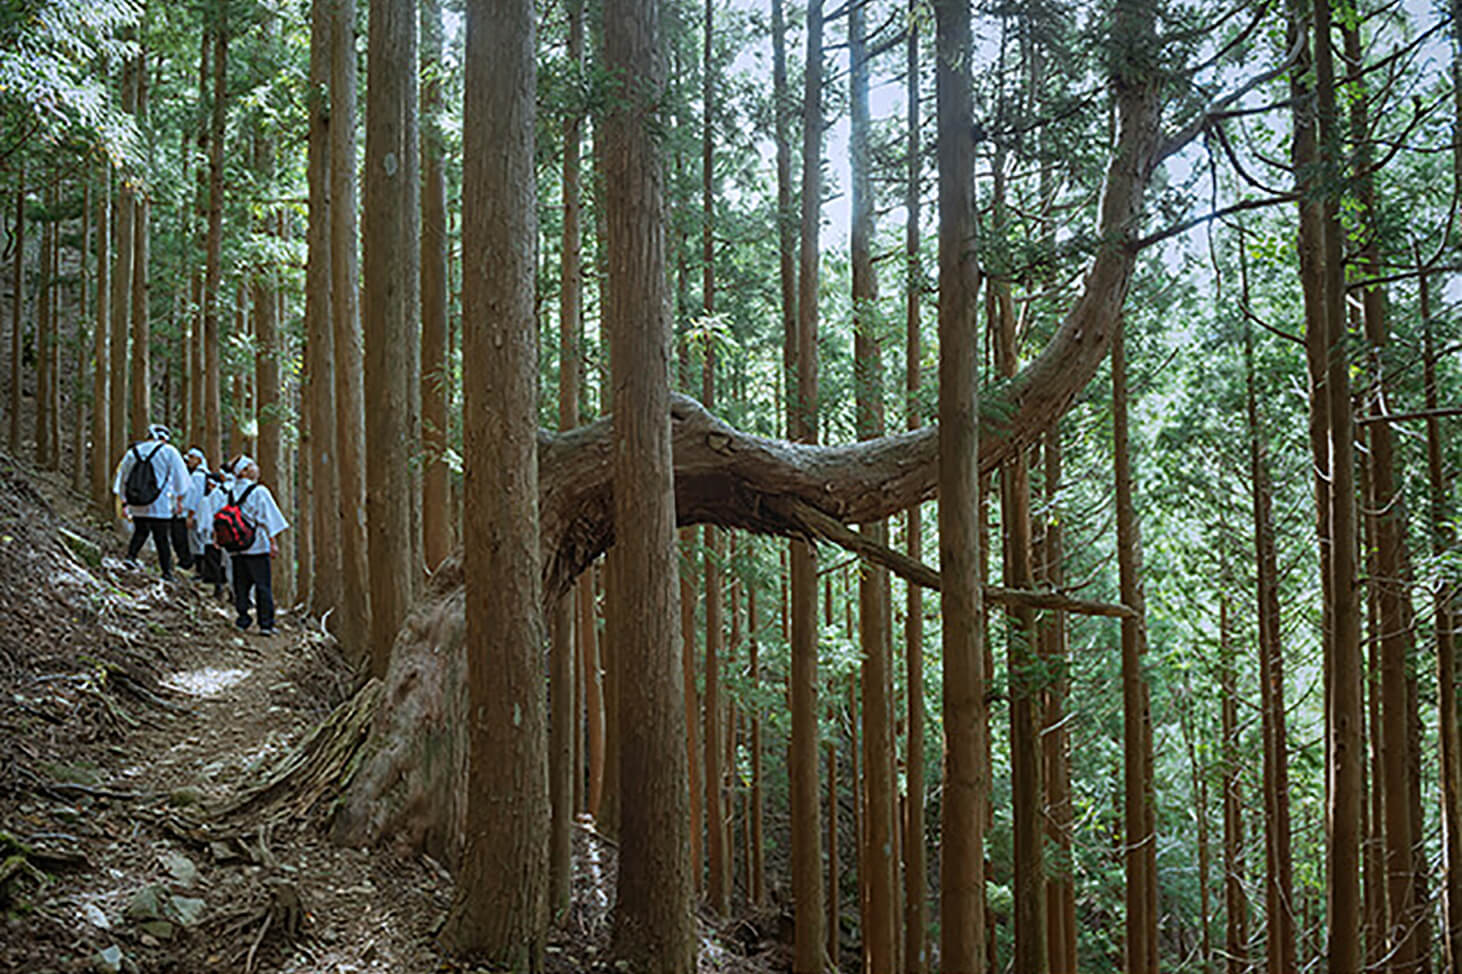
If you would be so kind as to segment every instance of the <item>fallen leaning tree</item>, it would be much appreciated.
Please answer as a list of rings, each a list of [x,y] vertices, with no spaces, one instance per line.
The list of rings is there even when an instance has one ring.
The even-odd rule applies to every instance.
[[[236,798],[224,813],[252,813],[291,794],[324,795],[317,782],[328,775],[342,790],[332,811],[336,840],[355,845],[394,843],[425,851],[454,868],[462,848],[462,787],[467,765],[467,691],[461,569],[454,558],[443,566],[397,638],[386,680],[361,692],[376,703],[368,721],[359,694],[348,719],[339,721],[350,741],[315,734],[309,747],[331,749],[331,762],[293,758],[299,781],[287,771]],[[811,446],[764,438],[734,429],[687,398],[672,403],[677,512],[680,525],[706,524],[837,544],[886,566],[917,584],[938,586],[937,572],[859,537],[848,525],[882,519],[934,496],[938,471],[937,430],[933,427],[844,446]],[[986,473],[1041,434],[1072,404],[1110,350],[1136,259],[1136,234],[1145,187],[1158,160],[1179,143],[1161,144],[1155,100],[1131,99],[1123,107],[1117,145],[1107,172],[1101,206],[1099,244],[1078,298],[1047,348],[1024,371],[986,397],[978,465]],[[539,434],[541,570],[546,601],[568,591],[575,578],[614,542],[610,418],[571,431]],[[1110,615],[1125,614],[1124,607],[1070,599],[1059,593],[1026,593],[989,589],[990,600]]]

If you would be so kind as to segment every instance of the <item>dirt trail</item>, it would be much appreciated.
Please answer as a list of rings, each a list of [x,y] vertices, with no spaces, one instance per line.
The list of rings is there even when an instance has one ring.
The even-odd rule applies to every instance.
[[[321,827],[330,798],[274,801],[231,818],[214,813],[267,776],[353,690],[354,677],[315,621],[282,609],[273,638],[235,630],[231,608],[198,582],[162,583],[149,546],[141,570],[123,565],[124,537],[83,513],[83,501],[57,479],[24,467],[0,451],[0,972],[379,972],[479,971],[438,954],[432,938],[450,902],[452,878],[430,858],[389,849],[355,850],[333,845]],[[607,958],[616,850],[585,822],[574,833],[574,903],[549,934],[544,974],[614,971]],[[720,923],[702,913],[699,971],[767,972],[787,968],[776,915]]]
[[[107,531],[80,521],[65,491],[0,458],[0,971],[449,971],[431,945],[432,928],[448,904],[450,879],[428,860],[337,848],[308,819],[276,815],[265,821],[208,823],[205,810],[219,805],[284,754],[348,692],[351,676],[323,638],[290,613],[281,613],[279,634],[271,638],[235,631],[229,608],[198,583],[162,584],[147,550],[143,570],[128,569],[118,560],[122,543]]]

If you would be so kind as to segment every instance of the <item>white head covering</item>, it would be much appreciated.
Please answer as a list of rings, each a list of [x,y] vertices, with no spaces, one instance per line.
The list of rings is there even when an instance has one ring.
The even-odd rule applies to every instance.
[[[246,454],[241,454],[232,465],[232,470],[235,478],[241,479],[245,479],[245,472],[252,466],[256,466],[254,459]]]
[[[160,440],[165,442],[170,440],[170,432],[167,426],[162,424],[152,424],[148,431],[151,438],[156,440]]]
[[[195,459],[206,465],[206,457],[199,447],[193,447],[185,454],[185,458],[190,459]]]

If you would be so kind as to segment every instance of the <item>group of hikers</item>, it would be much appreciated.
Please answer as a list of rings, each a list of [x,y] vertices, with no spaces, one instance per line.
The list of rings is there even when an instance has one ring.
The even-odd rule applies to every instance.
[[[199,580],[213,584],[215,597],[222,597],[226,586],[231,587],[238,629],[248,630],[256,603],[259,635],[270,636],[276,631],[271,561],[279,552],[277,536],[289,526],[268,487],[260,483],[260,469],[254,458],[243,454],[215,471],[208,469],[204,452],[195,446],[184,454],[171,444],[171,432],[164,424],[154,424],[148,428],[148,438],[131,445],[119,461],[112,489],[122,503],[123,515],[133,522],[133,534],[127,550],[127,566],[139,569],[138,556],[151,535],[164,581],[173,582],[173,554],[182,570],[195,570]]]

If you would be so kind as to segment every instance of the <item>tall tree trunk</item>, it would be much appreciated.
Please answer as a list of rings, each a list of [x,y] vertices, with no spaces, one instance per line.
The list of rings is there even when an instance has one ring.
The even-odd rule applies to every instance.
[[[904,946],[904,971],[908,974],[923,974],[928,969],[927,932],[928,919],[927,842],[925,831],[925,781],[924,758],[925,710],[923,660],[924,643],[922,586],[906,585],[905,645],[907,732],[905,773],[907,797],[904,806]],[[919,40],[916,0],[910,0],[910,16],[906,46],[907,136],[907,175],[905,191],[905,306],[906,420],[909,430],[922,426],[920,401],[922,344],[921,339],[921,306],[923,287],[920,222],[922,169],[920,129]],[[911,559],[922,560],[922,505],[913,505],[906,513],[906,552]]]
[[[195,249],[191,255],[190,293],[191,297],[186,362],[188,381],[187,442],[202,445],[205,451],[211,448],[205,438],[204,393],[205,385],[203,357],[205,283],[209,227],[208,206],[210,179],[210,167],[198,165],[192,168],[193,199],[189,231]],[[211,31],[206,28],[201,32],[198,50],[197,100],[198,110],[193,122],[193,152],[211,155],[209,145],[211,118],[208,108],[211,73],[210,61],[213,42]],[[312,23],[312,37],[318,28]],[[212,461],[217,464],[221,458],[215,456]]]
[[[1446,970],[1456,971],[1462,963],[1462,742],[1459,737],[1456,658],[1452,602],[1456,592],[1456,580],[1441,574],[1431,582],[1432,608],[1437,655],[1443,873],[1443,954]],[[1437,416],[1433,415],[1426,420],[1427,459],[1429,492],[1428,531],[1434,556],[1439,557],[1450,549],[1453,539],[1449,521],[1442,443]],[[1434,414],[1439,405],[1436,371],[1438,356],[1434,344],[1428,275],[1423,272],[1420,278],[1420,315],[1422,322],[1425,408]]]
[[[985,700],[984,627],[978,557],[979,482],[978,478],[977,311],[978,273],[974,258],[975,230],[971,86],[970,81],[971,35],[969,6],[954,0],[936,2],[937,155],[939,190],[939,453],[939,521],[943,649],[943,703],[946,746],[941,865],[941,964],[946,971],[980,974],[986,970],[984,834],[990,779],[986,751],[988,714]]]
[[[752,691],[750,699],[750,774],[748,822],[749,867],[748,872],[748,901],[753,908],[761,908],[766,902],[763,777],[762,764],[762,726],[758,692],[761,686],[760,653],[760,640],[757,610],[757,586],[753,581],[749,586],[747,594],[748,660],[748,677]]]
[[[131,290],[130,422],[136,432],[145,430],[152,419],[150,362],[151,346],[149,299],[150,249],[150,203],[145,193],[139,193],[135,198]],[[151,139],[145,132],[149,128],[148,113],[149,90],[147,53],[144,49],[137,55],[135,71],[136,84],[135,121],[144,131],[144,152],[150,155]]]
[[[1206,769],[1199,757],[1197,739],[1207,721],[1200,721],[1189,674],[1185,672],[1183,686],[1184,708],[1180,713],[1180,724],[1189,763],[1191,795],[1195,805],[1196,839],[1198,862],[1199,911],[1197,921],[1199,928],[1199,967],[1203,974],[1212,974],[1212,947],[1209,928],[1210,908],[1209,876],[1211,859],[1208,824],[1208,790]]]
[[[1257,610],[1265,814],[1266,882],[1265,886],[1267,969],[1274,974],[1295,970],[1296,959],[1290,830],[1288,754],[1277,558],[1272,510],[1272,494],[1259,415],[1253,360],[1254,348],[1252,325],[1245,329],[1245,370],[1250,478],[1253,499],[1252,516],[1254,545]],[[1248,304],[1247,279],[1244,275],[1244,302]]]
[[[1328,3],[1315,4],[1314,49],[1318,160],[1326,188],[1321,217],[1323,252],[1319,265],[1326,328],[1325,387],[1329,419],[1331,543],[1329,569],[1331,584],[1333,638],[1328,669],[1331,684],[1328,770],[1332,781],[1330,797],[1329,911],[1332,921],[1328,963],[1333,974],[1352,974],[1360,969],[1359,927],[1354,922],[1339,922],[1339,918],[1359,918],[1363,907],[1359,878],[1363,790],[1362,675],[1355,552],[1354,450],[1342,260],[1343,229],[1339,219],[1339,191],[1333,177],[1340,171],[1338,118],[1331,41],[1331,18]]]
[[[574,746],[579,705],[576,693],[575,665],[579,657],[575,620],[578,597],[572,592],[560,598],[551,613],[549,763],[551,820],[549,905],[551,916],[562,916],[570,906],[571,894],[573,795],[577,769]],[[575,113],[565,124],[564,205],[560,310],[558,416],[561,431],[577,427],[581,361],[577,350],[580,319],[578,160],[579,156],[579,119]],[[575,2],[570,9],[571,56],[577,65],[583,54],[583,2]],[[443,294],[442,322],[445,327],[445,298]],[[445,401],[443,397],[441,422],[445,422]],[[424,266],[423,293],[426,283]]]
[[[109,322],[110,257],[109,250],[111,211],[110,167],[101,177],[95,199],[96,253],[96,293],[93,333],[90,492],[93,509],[99,515],[110,517],[112,508],[111,475],[114,449],[120,451],[120,445],[114,448],[109,436],[110,375],[108,357],[110,343]]]
[[[595,589],[593,572],[587,572],[577,587],[578,619],[576,628],[585,676],[585,714],[587,745],[586,791],[585,808],[597,824],[600,815],[604,785],[606,740],[603,671],[600,643],[596,629]]]
[[[1067,720],[1070,657],[1066,613],[1055,611],[1043,614],[1039,631],[1042,661],[1051,675],[1047,688],[1043,737],[1047,815],[1047,834],[1057,860],[1047,885],[1047,916],[1050,970],[1072,974],[1077,970],[1077,930],[1072,840],[1075,822],[1070,784],[1069,731]],[[1060,509],[1063,458],[1059,423],[1045,436],[1044,459],[1045,518],[1042,546],[1042,580],[1046,586],[1056,591],[1064,587],[1064,516]]]
[[[1012,789],[1014,900],[1014,964],[1017,970],[1040,974],[1049,970],[1046,921],[1046,870],[1043,853],[1043,796],[1040,709],[1044,680],[1036,649],[1035,612],[1027,606],[1008,610],[1008,668],[1010,683],[1010,734]],[[1031,546],[1029,471],[1025,451],[1020,450],[1003,465],[1001,473],[1001,520],[1004,536],[1004,585],[1027,590],[1034,586]],[[992,312],[991,333],[997,336],[996,356],[999,373],[1008,379],[1017,373],[1016,322],[1007,280],[991,277],[987,282],[987,305]],[[1004,234],[1005,152],[998,149],[994,160],[993,217],[997,233]]]
[[[1363,922],[1365,963],[1368,969],[1384,970],[1389,949],[1389,922],[1384,831],[1385,820],[1383,788],[1376,784],[1384,781],[1383,755],[1382,688],[1379,638],[1365,640],[1367,657],[1365,679],[1366,731],[1362,735],[1368,749],[1367,792],[1362,801],[1362,892],[1365,912]],[[1363,518],[1360,526],[1362,548],[1365,553],[1365,570],[1370,575],[1375,575],[1377,554],[1374,539],[1375,518]],[[1367,631],[1374,635],[1378,629],[1378,590],[1374,585],[1367,588],[1365,606]],[[1362,496],[1369,498],[1370,468],[1363,463],[1358,471]]]
[[[546,733],[541,669],[542,609],[539,575],[520,570],[535,560],[539,542],[536,457],[537,357],[534,248],[537,215],[534,169],[535,28],[532,3],[525,0],[469,0],[464,111],[463,341],[466,483],[464,511],[468,686],[472,712],[467,775],[467,851],[441,938],[450,949],[516,972],[540,971],[547,925],[548,848],[543,823],[548,815]]]
[[[88,419],[84,402],[89,396],[87,371],[88,361],[89,275],[91,251],[92,186],[84,178],[81,182],[80,234],[77,277],[73,303],[74,328],[70,382],[71,416],[72,490],[81,496],[88,492],[90,468],[87,461]]]
[[[818,628],[816,618],[816,555],[809,544],[795,541],[791,547],[791,749],[789,761],[792,828],[792,892],[796,907],[793,974],[819,974],[822,970],[824,894],[819,866],[820,828],[818,809]],[[795,437],[801,443],[817,442],[818,361],[817,343],[822,124],[822,1],[809,0],[807,15],[807,51],[805,63],[801,215],[797,314],[796,393],[789,401],[795,421]]]
[[[51,443],[53,386],[52,351],[56,343],[52,310],[53,286],[52,254],[57,230],[57,222],[54,215],[55,197],[54,176],[49,176],[41,202],[45,211],[41,225],[37,264],[38,268],[35,307],[35,330],[36,392],[35,396],[33,452],[35,468],[45,470],[54,467],[53,450]]]
[[[1390,426],[1385,420],[1368,424],[1370,489],[1369,508],[1373,513],[1376,568],[1369,583],[1376,588],[1381,663],[1383,780],[1372,784],[1384,794],[1385,871],[1390,918],[1390,963],[1394,970],[1412,972],[1428,953],[1421,937],[1427,902],[1417,897],[1417,870],[1412,866],[1413,851],[1425,824],[1413,818],[1410,796],[1417,783],[1409,753],[1410,729],[1416,718],[1410,703],[1411,631],[1404,604],[1411,596],[1403,578],[1405,558],[1405,513]],[[1358,219],[1367,230],[1360,254],[1360,274],[1372,278],[1381,276],[1374,178],[1359,28],[1348,23],[1343,28],[1345,58],[1360,95],[1349,102],[1351,139],[1356,147],[1353,165],[1357,174]],[[1371,416],[1384,417],[1390,403],[1386,294],[1383,286],[1369,286],[1361,294],[1364,328],[1368,349]]]
[[[1243,805],[1241,779],[1244,757],[1239,741],[1237,673],[1236,659],[1231,646],[1231,624],[1227,597],[1220,595],[1219,622],[1221,667],[1221,733],[1224,773],[1224,862],[1226,925],[1225,932],[1225,954],[1227,958],[1227,974],[1244,974],[1248,969],[1248,909],[1247,905]]]
[[[252,363],[238,365],[231,376],[231,394],[228,412],[230,431],[230,448],[227,454],[232,457],[251,453],[251,445],[248,433],[253,415],[251,385]],[[233,341],[246,348],[251,340],[252,319],[249,314],[248,283],[243,274],[237,280],[233,304]]]
[[[21,416],[23,397],[23,372],[22,367],[24,295],[25,273],[24,269],[26,216],[25,207],[26,191],[24,166],[17,172],[15,239],[15,252],[13,268],[13,289],[11,315],[9,415],[8,441],[9,451],[12,456],[18,456],[21,450],[22,440]]]
[[[895,854],[895,789],[892,758],[892,706],[889,694],[889,666],[888,571],[864,565],[859,573],[859,643],[862,650],[863,780],[866,815],[860,857],[860,874],[868,901],[862,935],[865,970],[897,971],[899,924]],[[868,98],[869,66],[864,5],[855,4],[849,8],[851,211],[850,244],[855,353],[854,378],[858,438],[872,439],[885,434],[881,353],[877,331],[877,284],[873,266],[874,202],[871,180],[871,139]],[[888,533],[885,520],[863,525],[862,533],[878,544],[886,546]]]
[[[372,407],[364,412],[368,449],[365,459],[371,617],[370,642],[373,675],[384,677],[397,632],[411,604],[418,572],[413,534],[414,474],[420,431],[420,395],[412,395],[420,368],[419,299],[419,146],[417,120],[416,6],[411,0],[370,0],[362,254],[365,389]]]
[[[721,917],[730,913],[730,852],[724,843],[723,774],[720,727],[722,706],[720,688],[723,641],[723,589],[721,563],[724,557],[724,539],[719,529],[708,526],[704,529],[705,655],[704,739],[705,767],[705,814],[707,841],[707,895],[710,908]],[[702,61],[702,213],[702,312],[708,321],[715,314],[714,169],[713,117],[715,77],[712,50],[714,23],[712,0],[706,0],[703,9]],[[707,409],[715,410],[716,380],[716,359],[714,343],[708,335],[703,349],[702,400]]]
[[[333,114],[329,97],[334,23],[332,15],[333,0],[312,0],[311,15],[308,115],[309,119],[307,172],[309,199],[305,308],[305,395],[308,417],[300,447],[308,453],[313,560],[301,570],[310,572],[310,611],[324,618],[341,605],[342,582],[339,455],[337,450],[335,354],[332,285],[331,125]],[[359,660],[359,646],[347,646],[347,658]],[[336,615],[336,633],[344,632]]]
[[[123,176],[119,182],[117,202],[112,227],[112,249],[113,263],[110,284],[110,348],[109,352],[110,394],[110,441],[114,450],[120,452],[137,436],[145,434],[145,430],[129,429],[127,384],[128,340],[130,333],[131,295],[133,271],[135,192],[129,181]],[[120,86],[123,112],[133,112],[136,102],[135,62],[129,59],[122,66]]]
[[[703,890],[703,823],[702,808],[704,792],[700,785],[700,769],[702,758],[700,744],[700,706],[697,686],[695,657],[696,635],[696,590],[693,579],[695,530],[687,528],[680,532],[681,567],[679,572],[682,704],[685,720],[685,748],[689,789],[689,818],[690,832],[689,847],[692,881],[697,892]]]
[[[561,424],[568,428],[580,422],[580,404],[587,401],[583,372],[584,356],[582,218],[582,180],[581,165],[583,116],[573,111],[564,121],[563,189],[564,211],[560,348],[561,366],[573,385],[562,387]],[[585,576],[576,587],[577,622],[576,635],[583,676],[586,757],[585,808],[597,820],[603,792],[604,760],[604,707],[602,673],[595,621],[595,596],[592,578]],[[585,69],[585,34],[583,2],[577,0],[569,5],[569,56],[577,72]],[[563,418],[571,410],[571,420]]]
[[[223,435],[221,405],[220,314],[222,278],[223,176],[227,106],[227,69],[230,26],[222,12],[220,20],[213,28],[213,83],[209,151],[208,231],[205,279],[203,336],[203,378],[204,450],[207,455],[223,457]],[[124,208],[128,205],[124,195]]]
[[[336,515],[339,520],[341,548],[340,640],[349,659],[371,659],[373,668],[381,662],[374,655],[371,639],[371,597],[365,501],[365,441],[364,354],[359,307],[360,287],[357,228],[357,181],[355,135],[357,103],[356,0],[335,0],[331,8],[330,152],[331,281],[334,347],[336,452],[339,474]]]
[[[785,0],[771,0],[773,56],[773,103],[777,188],[777,217],[779,262],[780,308],[783,331],[783,370],[785,385],[783,392],[786,409],[786,435],[790,440],[797,436],[797,299],[798,289],[795,245],[797,220],[793,205],[791,147],[789,131],[789,89],[786,66],[786,32],[784,10]]]
[[[452,526],[450,520],[448,450],[448,407],[451,379],[448,364],[448,254],[444,136],[442,132],[442,13],[440,0],[429,0],[421,5],[422,87],[421,159],[422,163],[420,292],[421,296],[421,435],[423,451],[422,540],[426,571],[434,572],[452,548]],[[565,301],[569,299],[565,277]],[[577,160],[577,142],[572,147]]]
[[[252,300],[254,321],[256,394],[254,405],[258,432],[255,458],[265,476],[274,480],[283,507],[292,473],[285,462],[283,421],[287,413],[287,402],[281,392],[280,360],[283,354],[278,307],[278,282],[273,265],[268,261],[255,268],[252,284]],[[254,164],[261,185],[270,186],[274,177],[275,155],[274,139],[264,131],[255,135]],[[294,548],[292,536],[281,539],[282,550],[275,569],[280,590],[288,597],[283,567],[292,557],[285,549]],[[262,26],[265,44],[277,44],[278,20],[270,15]],[[274,213],[266,209],[257,231],[271,237],[276,222]]]
[[[677,559],[669,411],[671,334],[666,299],[663,185],[653,130],[664,85],[659,4],[654,0],[613,0],[604,7],[606,66],[625,86],[606,119],[607,302],[613,382],[614,498],[618,549],[636,574],[619,580],[614,648],[635,678],[621,680],[621,846],[613,940],[614,955],[638,972],[671,974],[693,969],[695,950],[688,826],[689,796],[684,762],[681,693],[674,664],[679,654]]]
[[[1113,341],[1113,429],[1116,472],[1117,543],[1122,603],[1138,611],[1136,617],[1122,620],[1122,671],[1124,718],[1124,802],[1127,970],[1133,974],[1157,971],[1157,916],[1152,903],[1156,877],[1150,866],[1149,851],[1157,840],[1152,828],[1153,783],[1151,779],[1150,724],[1146,682],[1142,669],[1146,643],[1141,582],[1141,562],[1127,429],[1127,394],[1123,327],[1119,325]]]
[[[839,843],[840,815],[838,796],[838,742],[830,739],[824,746],[826,757],[827,853],[827,882],[825,936],[825,960],[835,970],[839,967],[841,942],[841,867]],[[833,726],[841,727],[834,696]],[[856,821],[853,829],[857,833]]]

